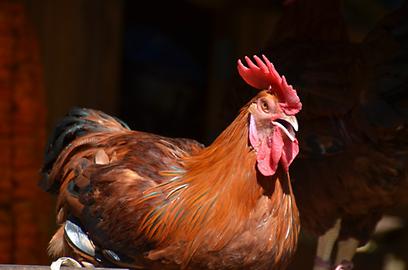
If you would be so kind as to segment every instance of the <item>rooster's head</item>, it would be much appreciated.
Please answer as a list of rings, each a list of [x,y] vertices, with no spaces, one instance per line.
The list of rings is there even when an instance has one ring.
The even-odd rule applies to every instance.
[[[298,131],[298,124],[295,116],[301,109],[302,105],[299,98],[291,85],[288,85],[284,76],[281,77],[275,69],[272,63],[263,55],[263,62],[259,57],[254,56],[256,64],[253,63],[250,58],[245,57],[248,67],[244,66],[242,62],[238,59],[238,70],[240,75],[249,85],[262,91],[251,101],[248,107],[249,117],[249,142],[256,152],[257,158],[257,166],[259,170],[264,176],[274,175],[280,163],[287,172],[291,163],[299,151],[298,141],[295,136],[295,132]]]

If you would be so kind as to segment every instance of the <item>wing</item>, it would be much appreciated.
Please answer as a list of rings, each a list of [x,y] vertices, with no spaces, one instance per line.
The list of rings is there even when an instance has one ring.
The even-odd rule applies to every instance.
[[[139,233],[140,219],[154,206],[155,200],[143,203],[144,191],[168,181],[170,177],[161,172],[168,171],[182,171],[181,157],[194,153],[200,150],[203,146],[195,141],[187,139],[172,139],[146,133],[129,130],[119,121],[100,112],[89,110],[80,110],[74,118],[71,113],[62,123],[71,123],[57,130],[51,145],[59,146],[55,141],[62,141],[61,152],[51,146],[49,152],[57,156],[54,162],[49,162],[44,166],[47,177],[45,188],[58,190],[57,211],[57,222],[63,226],[65,240],[72,250],[81,257],[94,262],[109,261],[115,264],[138,265],[136,257],[152,247],[154,243]],[[51,250],[51,253],[62,254],[62,250]],[[57,249],[59,245],[51,243],[51,248]],[[66,131],[75,129],[75,133]],[[55,237],[54,241],[62,241]],[[142,259],[139,264],[144,264]]]

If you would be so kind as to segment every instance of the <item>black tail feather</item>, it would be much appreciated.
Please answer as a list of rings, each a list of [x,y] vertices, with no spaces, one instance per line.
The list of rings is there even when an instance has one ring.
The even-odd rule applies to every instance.
[[[48,176],[55,162],[62,151],[76,139],[90,133],[108,131],[111,129],[98,122],[87,119],[90,114],[96,114],[101,118],[108,121],[113,121],[119,123],[122,128],[129,129],[129,128],[125,123],[118,119],[110,116],[102,112],[84,108],[75,107],[69,111],[69,112],[57,125],[49,138],[49,140],[45,152],[45,156],[42,171],[44,178],[40,183],[41,188],[48,191],[55,191],[53,185],[49,185]]]

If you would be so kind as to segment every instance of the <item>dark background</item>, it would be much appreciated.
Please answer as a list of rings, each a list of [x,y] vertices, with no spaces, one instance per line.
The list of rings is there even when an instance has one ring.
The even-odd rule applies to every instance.
[[[235,109],[234,113],[243,105],[240,97],[234,96],[234,90],[237,86],[236,60],[246,55],[259,54],[273,37],[275,26],[284,8],[282,1],[231,1],[227,0],[213,1],[196,0],[186,1],[145,1],[142,6],[139,1],[91,0],[55,1],[51,0],[31,1],[25,0],[27,7],[38,34],[44,67],[45,87],[49,112],[49,129],[71,107],[75,105],[97,108],[120,116],[134,128],[174,136],[187,136],[208,143],[222,130],[231,118],[229,110]],[[400,5],[401,0],[381,1],[350,1],[343,1],[342,12],[351,42],[359,42],[383,16]],[[273,60],[273,55],[268,56]]]
[[[168,136],[193,138],[208,144],[223,130],[244,103],[241,93],[243,86],[236,71],[236,60],[244,56],[262,53],[277,32],[276,23],[285,11],[283,1],[263,0],[244,1],[220,0],[151,1],[119,0],[23,0],[9,2],[22,3],[26,9],[28,19],[37,37],[43,74],[47,114],[47,134],[64,114],[73,106],[96,108],[120,117],[134,129],[157,133]],[[360,1],[346,0],[341,3],[341,13],[350,43],[359,43],[382,17],[401,5],[402,0]],[[408,247],[406,230],[400,229],[389,234],[379,236],[380,248],[376,247],[356,256],[367,269],[407,269],[399,255],[394,255]],[[311,269],[314,251],[314,240],[305,234],[294,264],[293,269]],[[401,209],[397,214],[403,217],[405,212]],[[273,61],[273,54],[268,54],[269,58]],[[388,266],[388,260],[395,265]]]

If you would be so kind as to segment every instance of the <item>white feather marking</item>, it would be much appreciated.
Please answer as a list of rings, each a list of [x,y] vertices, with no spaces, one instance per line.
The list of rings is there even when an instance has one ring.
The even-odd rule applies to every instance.
[[[102,149],[100,149],[96,152],[95,157],[95,164],[101,165],[105,165],[110,163],[109,158],[105,151]]]

